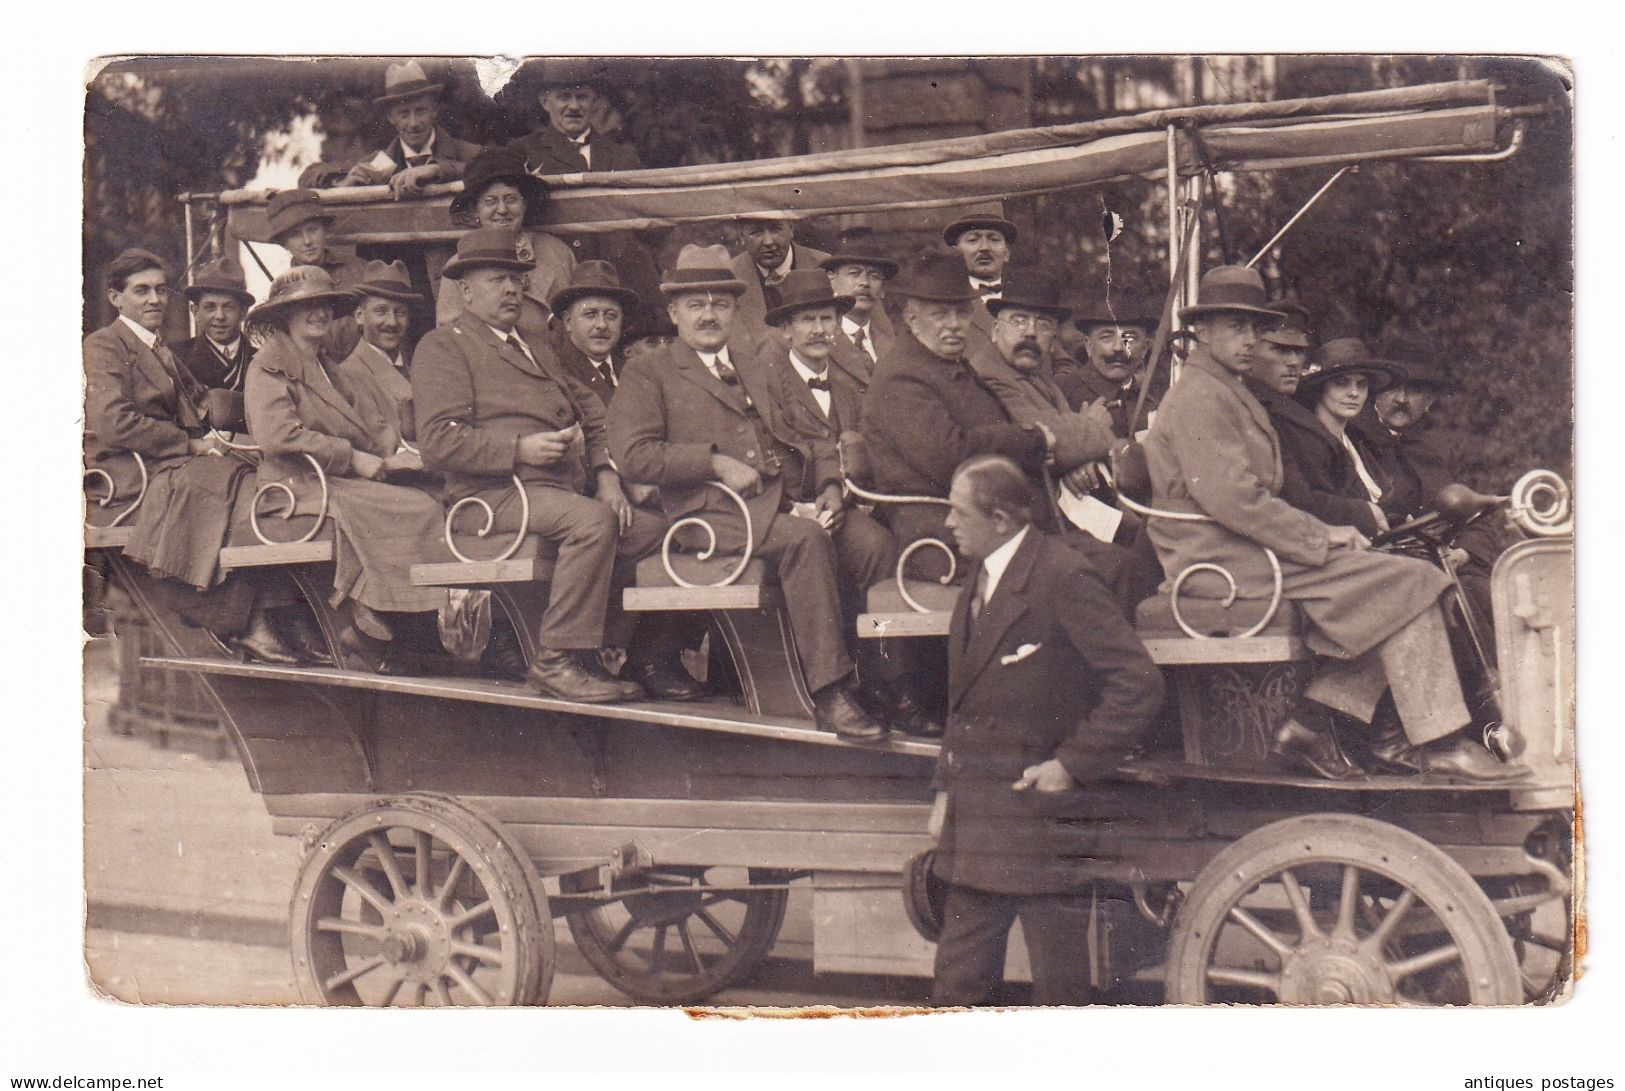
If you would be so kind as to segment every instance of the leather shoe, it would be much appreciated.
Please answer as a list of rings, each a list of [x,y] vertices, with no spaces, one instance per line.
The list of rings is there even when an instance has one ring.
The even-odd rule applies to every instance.
[[[1422,772],[1474,783],[1502,783],[1516,781],[1532,775],[1532,770],[1518,763],[1503,763],[1482,746],[1466,739],[1457,739],[1414,748]]]
[[[391,676],[409,676],[415,673],[410,667],[406,658],[392,642],[381,641],[369,636],[352,626],[348,626],[340,632],[338,640],[341,664],[345,669],[362,670],[378,675]]]
[[[622,693],[621,700],[644,700],[648,695],[639,683],[628,678],[618,677],[605,668],[601,650],[594,649],[579,652],[576,656],[578,663],[586,674],[598,681],[618,687]]]
[[[844,684],[836,683],[823,688],[813,695],[816,726],[821,730],[832,733],[844,740],[861,743],[878,742],[888,737],[891,730],[864,710]]]
[[[270,626],[262,621],[251,627],[248,632],[226,639],[227,646],[244,655],[248,661],[279,665],[300,665],[300,659],[294,649],[288,647]]]
[[[526,683],[529,688],[545,697],[585,703],[602,704],[613,703],[627,699],[627,689],[612,679],[603,682],[587,672],[570,651],[539,649],[534,660],[526,674]]]
[[[704,687],[679,666],[652,661],[629,662],[623,669],[623,676],[641,685],[648,695],[658,700],[677,701],[693,701],[704,695]]]
[[[1271,751],[1290,769],[1305,772],[1329,780],[1342,780],[1359,775],[1360,771],[1345,758],[1329,730],[1315,730],[1294,715],[1283,721],[1273,737]]]
[[[879,683],[862,687],[859,697],[864,706],[874,711],[897,731],[924,738],[941,738],[945,732],[944,725],[933,718],[922,709],[906,689],[894,683]]]
[[[516,635],[506,626],[495,627],[481,660],[482,665],[488,673],[505,680],[514,681],[525,681],[527,666]]]
[[[333,666],[335,661],[327,646],[325,638],[313,620],[303,607],[297,607],[273,614],[286,641],[303,663],[321,666]]]

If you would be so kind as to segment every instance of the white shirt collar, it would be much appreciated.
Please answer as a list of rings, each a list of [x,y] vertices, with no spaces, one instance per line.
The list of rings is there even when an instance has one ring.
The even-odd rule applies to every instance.
[[[491,324],[487,323],[488,326],[500,341],[506,342],[511,336],[517,340],[522,351],[534,365],[536,361],[523,337],[518,334],[517,329],[505,332]]]
[[[430,136],[421,148],[415,149],[406,144],[404,139],[400,139],[403,155],[409,156],[420,156],[432,154],[438,130],[431,130]]]
[[[720,378],[717,372],[718,363],[733,367],[726,345],[716,352],[708,352],[696,349],[694,350],[708,369],[716,376]]]
[[[789,353],[790,362],[803,381],[815,378],[828,378],[827,363],[825,371],[815,371],[806,364],[793,348]]]
[[[783,276],[792,270],[795,253],[795,248],[793,244],[788,250],[785,257],[778,266],[772,269],[768,269],[758,265],[757,270],[765,276]]]
[[[1002,274],[1000,277],[987,279],[981,278],[971,275],[969,279],[972,286],[981,289],[993,285],[1002,283]]]
[[[404,366],[404,358],[399,351],[392,357],[378,346],[363,338],[359,342],[381,357],[395,368],[401,370]]]
[[[582,146],[589,143],[592,135],[592,131],[589,126],[580,136],[574,137],[567,136],[567,139],[577,146]]]
[[[158,334],[154,331],[149,330],[121,313],[118,318],[127,324],[137,335],[145,346],[150,349],[155,347],[158,341]]]
[[[1023,527],[1019,532],[983,559],[983,565],[987,573],[987,585],[984,603],[991,602],[996,588],[1013,557],[1031,528]]]
[[[842,315],[840,320],[843,331],[850,337],[860,331],[868,334],[869,323],[859,323],[852,320],[849,315]]]
[[[230,343],[223,345],[204,335],[216,351],[224,356],[229,357],[234,356],[237,352],[241,342],[241,337],[233,339]]]

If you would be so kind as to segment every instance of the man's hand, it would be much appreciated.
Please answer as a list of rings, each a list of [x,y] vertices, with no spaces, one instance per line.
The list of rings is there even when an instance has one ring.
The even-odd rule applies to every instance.
[[[841,488],[838,484],[830,483],[819,495],[815,503],[815,509],[819,523],[832,533],[840,530],[847,517],[844,497]]]
[[[1021,778],[1011,786],[1016,791],[1034,790],[1040,794],[1046,794],[1062,792],[1077,786],[1077,782],[1058,760],[1052,758],[1042,763],[1025,769]]]
[[[384,459],[384,467],[390,474],[399,473],[421,471],[423,467],[421,456],[419,452],[403,447]]]
[[[1330,526],[1327,533],[1328,547],[1333,550],[1341,548],[1357,550],[1369,549],[1371,542],[1355,528],[1350,526]]]
[[[343,186],[362,186],[382,184],[387,180],[387,175],[382,171],[375,169],[363,162],[355,165],[350,169],[339,184]]]
[[[431,163],[416,167],[409,167],[393,175],[388,181],[393,197],[398,200],[404,197],[420,197],[422,187],[438,179],[439,175],[439,166]]]
[[[1102,484],[1097,473],[1095,463],[1086,463],[1063,475],[1061,479],[1063,485],[1075,496],[1080,498],[1092,492]]]
[[[1373,512],[1377,526],[1381,532],[1385,532],[1391,529],[1390,523],[1385,514],[1377,503],[1373,502],[1368,505]]]
[[[711,472],[716,479],[745,498],[753,497],[762,491],[762,479],[757,470],[742,461],[723,454],[712,454],[711,459]]]
[[[595,498],[610,507],[616,514],[620,531],[624,533],[630,528],[633,517],[633,507],[622,488],[618,475],[612,470],[605,468],[598,471]]]
[[[655,496],[658,489],[654,486],[621,481],[621,487],[624,493],[635,506],[640,506],[649,503]]]
[[[945,826],[948,806],[948,793],[944,791],[937,791],[935,795],[931,811],[928,820],[928,834],[934,840],[940,840]]]
[[[370,480],[381,480],[385,474],[385,464],[384,459],[358,449],[352,452],[351,463],[352,472],[355,476]]]
[[[518,443],[517,457],[522,464],[537,466],[546,466],[562,460],[572,450],[575,440],[580,436],[581,430],[578,422],[566,429],[534,433],[521,437]]]

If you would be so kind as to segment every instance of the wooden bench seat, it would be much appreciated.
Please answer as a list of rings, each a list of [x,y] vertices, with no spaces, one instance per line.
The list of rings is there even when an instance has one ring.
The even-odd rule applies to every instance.
[[[299,516],[292,519],[262,517],[261,524],[267,536],[277,538],[277,544],[263,544],[254,534],[246,517],[239,518],[232,528],[226,544],[220,551],[220,566],[226,569],[329,562],[333,560],[333,531],[331,521],[326,519],[321,529],[310,541],[295,541],[307,532],[314,522],[314,516]]]
[[[557,557],[556,544],[529,533],[511,558],[503,560],[480,560],[480,551],[493,552],[492,542],[472,534],[455,534],[454,538],[458,551],[476,560],[427,563],[412,565],[410,580],[416,586],[466,587],[485,584],[542,582],[550,579]],[[512,540],[510,535],[502,541]]]
[[[926,612],[919,612],[905,600],[895,580],[889,580],[870,588],[867,594],[866,609],[857,619],[857,631],[861,638],[944,636],[948,633],[953,608],[960,591],[959,585],[944,585],[937,581],[908,579],[907,592],[919,604],[928,608]]]
[[[1174,617],[1170,597],[1164,592],[1143,601],[1136,610],[1135,628],[1154,661],[1161,665],[1182,665],[1216,663],[1258,663],[1295,661],[1310,658],[1302,637],[1301,613],[1291,602],[1282,601],[1261,632],[1249,637],[1233,636],[1251,629],[1263,616],[1269,601],[1245,598],[1226,608],[1216,600],[1181,596],[1180,611],[1187,624],[1210,639],[1195,639],[1182,630]]]
[[[754,610],[778,604],[782,599],[777,589],[766,584],[766,565],[759,559],[752,558],[738,579],[726,586],[683,587],[671,579],[658,553],[639,562],[636,572],[636,584],[623,591],[623,607],[629,611],[694,610]],[[671,557],[672,567],[682,579],[696,584],[715,585],[738,565],[738,556],[713,557],[702,562],[695,554],[674,553]]]
[[[115,549],[122,550],[129,542],[133,534],[133,527],[121,526],[100,527],[90,526],[85,527],[84,535],[85,549]]]

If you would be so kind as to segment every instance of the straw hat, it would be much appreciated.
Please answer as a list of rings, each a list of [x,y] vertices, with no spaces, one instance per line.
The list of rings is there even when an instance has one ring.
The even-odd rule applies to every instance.
[[[245,322],[257,325],[271,325],[284,317],[287,310],[297,304],[309,302],[320,302],[353,304],[355,297],[352,292],[338,288],[330,274],[319,266],[302,265],[294,267],[277,276],[272,282],[266,300],[252,307],[245,317]]]

